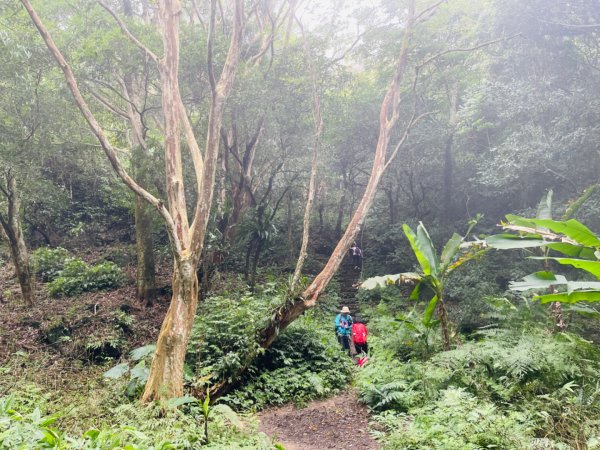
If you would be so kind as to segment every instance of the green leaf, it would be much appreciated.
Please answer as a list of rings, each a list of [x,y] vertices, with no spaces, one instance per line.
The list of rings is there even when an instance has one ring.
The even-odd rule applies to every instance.
[[[139,381],[139,383],[144,383],[148,380],[149,374],[149,369],[145,367],[139,367],[135,366],[131,371],[131,378],[135,379]]]
[[[419,281],[414,288],[411,293],[409,299],[412,300],[419,300],[422,286],[422,281]]]
[[[84,438],[89,438],[93,441],[95,441],[98,437],[100,433],[100,431],[96,429],[89,429],[91,430],[87,430],[83,435]]]
[[[431,275],[437,276],[439,272],[440,266],[435,248],[427,231],[423,223],[419,222],[417,229],[417,238],[416,242],[425,256],[428,260],[431,267]]]
[[[592,274],[598,278],[600,278],[600,261],[592,261],[573,258],[551,257],[547,259],[551,259],[562,265],[569,265],[574,267],[588,272]],[[532,259],[544,259],[546,258],[540,257],[529,257]]]
[[[507,215],[506,217],[510,222],[518,225],[540,227],[548,229],[555,233],[562,234],[572,239],[583,246],[592,247],[600,247],[600,239],[588,228],[577,220],[573,219],[565,221],[558,221],[546,219],[524,219],[517,216]]]
[[[115,366],[102,374],[106,378],[117,379],[121,377],[129,371],[129,364],[127,363],[123,363]]]
[[[588,247],[579,246],[567,243],[558,243],[548,243],[547,247],[551,249],[559,252],[563,254],[572,257],[593,260],[597,259],[594,253],[594,250]]]
[[[49,428],[42,428],[43,438],[38,441],[39,444],[47,444],[42,446],[40,448],[57,448],[60,441],[58,434],[53,430]]]
[[[194,403],[198,403],[198,399],[192,396],[185,396],[181,397],[178,397],[169,399],[166,403],[168,406],[173,407],[177,407],[185,404]]]
[[[488,236],[485,240],[488,246],[493,248],[502,250],[509,249],[518,249],[538,247],[547,245],[551,242],[538,238],[528,237],[523,237],[510,234],[500,234],[496,235]]]
[[[403,224],[403,230],[419,263],[425,275],[437,275],[437,260],[435,256],[435,251],[428,234],[422,223],[419,223],[416,235],[413,231],[407,224]]]
[[[208,389],[207,388],[206,395],[206,396],[202,404],[202,407],[205,419],[206,417],[207,419],[210,411],[210,393]]]
[[[395,284],[401,274],[397,274],[395,275],[387,275],[369,278],[365,280],[360,284],[360,288],[369,290],[374,289],[378,287],[385,287],[391,284]]]
[[[127,433],[139,440],[144,441],[142,440],[147,440],[147,436],[142,432],[138,430],[132,426],[122,426],[123,430]]]
[[[551,272],[541,271],[525,276],[522,281],[516,282],[510,282],[509,287],[511,290],[520,291],[524,291],[532,289],[546,289],[552,286],[567,284],[567,279],[561,275],[556,276]]]
[[[153,344],[148,345],[137,348],[133,350],[129,353],[129,357],[134,361],[137,361],[151,354],[155,351],[157,345]]]
[[[43,427],[47,427],[55,422],[59,417],[58,415],[52,415],[42,419],[39,424],[39,425]]]
[[[244,429],[244,426],[239,417],[228,405],[222,404],[218,404],[212,407],[212,411],[218,413],[229,421],[233,425],[240,430]]]
[[[596,290],[589,291],[585,291],[577,290],[578,291],[568,292],[540,295],[534,297],[534,300],[539,300],[543,304],[554,302],[567,303],[571,304],[576,303],[583,301],[592,302],[600,302],[600,291]]]
[[[439,296],[435,295],[434,296],[430,301],[425,310],[422,322],[426,327],[430,326],[432,322],[432,318],[438,301],[438,297]]]
[[[600,319],[600,312],[593,308],[587,305],[583,304],[568,304],[564,306],[564,311],[573,312],[577,313],[586,317],[593,319]]]
[[[449,240],[448,240],[443,249],[441,255],[441,264],[444,266],[448,266],[451,262],[459,250],[460,246],[464,238],[455,232]]]

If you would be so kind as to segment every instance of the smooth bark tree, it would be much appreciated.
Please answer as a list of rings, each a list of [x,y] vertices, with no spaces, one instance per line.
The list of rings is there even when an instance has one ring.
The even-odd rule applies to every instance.
[[[389,143],[399,118],[399,111],[401,100],[401,85],[404,79],[408,63],[408,53],[416,19],[415,8],[415,0],[409,0],[406,20],[400,49],[393,77],[382,102],[379,115],[379,135],[370,177],[362,197],[344,233],[340,239],[322,271],[315,277],[310,285],[297,297],[288,302],[276,312],[269,324],[262,332],[260,344],[264,347],[269,347],[282,331],[305,311],[313,307],[328,284],[337,271],[353,242],[359,234],[376,194],[378,186],[386,169],[405,142],[411,129],[424,115],[417,115],[415,104],[411,116],[404,129],[398,142],[392,152],[388,154]]]
[[[125,75],[122,85],[124,97],[127,102],[126,112],[132,133],[131,137],[133,174],[142,188],[148,189],[152,183],[152,172],[147,168],[150,157],[146,141],[147,128],[144,124],[145,112],[144,104],[148,93],[144,83],[148,78],[148,66],[149,60],[145,56],[144,69],[140,75],[132,73]],[[156,297],[156,274],[151,206],[140,196],[136,196],[134,210],[136,249],[137,264],[136,269],[136,298],[147,307],[152,305]],[[132,7],[129,0],[124,0],[124,11],[127,16],[132,16]],[[146,22],[150,19],[146,15]]]
[[[6,209],[6,213],[0,211],[0,226],[3,232],[0,236],[5,237],[8,241],[11,257],[19,283],[23,299],[26,306],[33,306],[35,299],[35,278],[30,266],[29,255],[25,241],[20,217],[21,211],[21,197],[17,185],[17,180],[15,172],[10,169],[4,169],[3,178],[0,183],[0,192],[5,199],[7,205]]]
[[[202,251],[212,201],[219,149],[219,136],[225,102],[232,88],[239,60],[244,20],[244,1],[235,0],[231,37],[224,66],[218,80],[213,73],[213,47],[215,28],[216,0],[211,1],[208,41],[208,75],[211,93],[204,155],[200,150],[180,94],[178,74],[180,53],[179,32],[181,13],[180,0],[159,0],[156,17],[162,37],[164,55],[160,57],[140,42],[117,16],[113,15],[125,35],[157,65],[159,70],[162,98],[167,205],[134,181],[126,171],[105,132],[95,117],[81,93],[71,67],[54,42],[29,0],[21,0],[52,55],[63,72],[65,79],[78,107],[103,149],[116,173],[129,188],[156,209],[163,219],[170,239],[173,256],[173,296],[159,334],[147,384],[141,401],[178,397],[183,394],[183,370],[185,354],[198,300],[198,282],[196,271]],[[193,219],[190,224],[187,212],[182,164],[181,134],[185,137],[194,167],[197,197],[194,206]]]
[[[313,205],[316,193],[317,164],[322,132],[323,132],[323,122],[321,102],[316,71],[313,64],[307,39],[301,22],[298,20],[299,25],[303,39],[304,51],[311,79],[313,100],[312,107],[314,127],[314,137],[311,160],[311,167],[303,220],[303,231],[301,247],[290,286],[290,290],[292,293],[296,290],[307,255],[307,250],[310,234],[310,222]]]
[[[273,313],[267,325],[260,331],[259,343],[262,348],[269,348],[283,330],[307,310],[314,306],[340,266],[350,247],[359,234],[374,199],[380,182],[386,170],[405,143],[412,128],[429,113],[417,114],[417,104],[413,102],[411,114],[392,151],[388,154],[389,143],[400,116],[401,92],[408,64],[408,54],[416,20],[424,14],[415,15],[415,0],[409,0],[404,30],[393,76],[384,96],[379,113],[379,133],[371,173],[363,195],[346,229],[322,270],[300,294],[294,295]],[[222,395],[231,389],[232,381],[224,381],[212,388],[214,398]],[[415,77],[412,84],[414,89],[417,81]],[[240,373],[244,371],[246,367],[240,367]]]

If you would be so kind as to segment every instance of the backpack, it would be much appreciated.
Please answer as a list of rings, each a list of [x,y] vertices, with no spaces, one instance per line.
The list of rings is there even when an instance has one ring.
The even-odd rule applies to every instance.
[[[357,323],[352,326],[352,330],[353,342],[358,345],[362,345],[366,343],[367,341],[367,329],[365,325],[361,323]]]

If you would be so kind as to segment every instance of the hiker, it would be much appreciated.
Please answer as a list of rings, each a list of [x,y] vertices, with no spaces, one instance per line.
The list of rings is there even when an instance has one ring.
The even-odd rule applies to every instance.
[[[359,269],[361,265],[362,255],[362,251],[358,245],[354,242],[350,250],[351,252],[354,269]]]
[[[367,344],[368,331],[366,326],[360,317],[357,316],[355,319],[351,329],[352,338],[356,349],[357,355],[363,353],[368,356],[368,342]]]
[[[351,330],[353,322],[352,318],[350,315],[350,311],[347,306],[343,306],[340,312],[335,319],[335,332],[339,342],[343,350],[350,351],[350,346]]]

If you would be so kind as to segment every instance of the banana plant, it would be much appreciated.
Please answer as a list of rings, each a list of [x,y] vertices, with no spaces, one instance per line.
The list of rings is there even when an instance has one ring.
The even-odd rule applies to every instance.
[[[424,225],[420,221],[415,233],[407,224],[403,224],[403,229],[418,262],[421,270],[420,272],[408,272],[369,278],[362,283],[360,287],[364,289],[371,289],[392,284],[415,284],[409,299],[418,300],[424,286],[429,287],[434,294],[426,306],[422,320],[423,324],[427,327],[432,327],[440,324],[442,334],[444,349],[450,350],[450,338],[447,312],[444,301],[444,289],[447,278],[452,272],[466,262],[481,255],[487,250],[484,241],[466,242],[465,240],[481,216],[471,220],[464,237],[455,232],[444,246],[439,256]],[[438,312],[438,320],[433,319],[436,308]]]
[[[543,248],[549,251],[542,256],[531,256],[532,259],[551,260],[561,265],[568,265],[593,275],[596,279],[600,279],[600,238],[583,224],[574,219],[559,221],[548,219],[529,219],[507,214],[506,221],[501,223],[504,230],[511,232],[487,237],[486,242],[490,247],[498,249],[520,249]],[[539,293],[534,295],[534,299],[544,303],[556,302],[570,304],[581,302],[600,302],[600,281],[570,281],[561,275],[557,275],[549,269],[528,275],[521,281],[510,283],[510,289],[518,291],[548,291],[550,287],[550,293]]]

